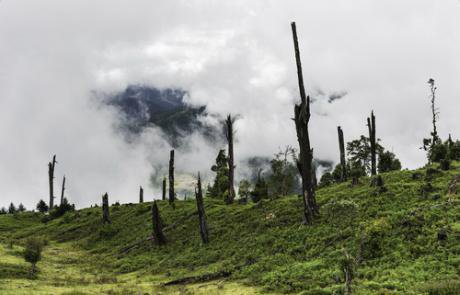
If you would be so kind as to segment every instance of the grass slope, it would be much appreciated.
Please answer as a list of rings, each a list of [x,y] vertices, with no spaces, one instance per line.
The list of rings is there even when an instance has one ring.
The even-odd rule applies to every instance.
[[[344,250],[356,257],[362,257],[353,280],[353,290],[357,294],[460,294],[460,202],[457,194],[447,194],[448,186],[453,177],[460,174],[459,164],[455,163],[450,171],[423,169],[382,174],[387,191],[383,192],[369,185],[369,179],[363,178],[358,186],[352,187],[347,183],[329,186],[316,191],[321,214],[311,227],[301,225],[301,200],[296,196],[288,196],[259,203],[225,205],[218,200],[205,199],[211,241],[210,245],[202,245],[199,237],[197,216],[190,214],[197,210],[194,200],[178,201],[174,210],[165,202],[159,202],[159,208],[165,226],[179,224],[165,232],[169,245],[159,248],[147,241],[125,253],[119,253],[123,248],[151,234],[150,203],[115,206],[111,206],[112,225],[101,226],[101,208],[82,209],[46,223],[41,222],[43,216],[37,213],[27,213],[0,216],[0,235],[4,246],[0,248],[0,294],[9,289],[12,294],[21,294],[19,286],[45,293],[63,293],[78,289],[81,294],[132,294],[138,292],[150,292],[192,294],[246,294],[266,293],[340,294],[343,286],[343,276],[340,266]],[[35,281],[27,278],[27,266],[19,256],[21,240],[30,235],[46,235],[52,242],[46,249],[44,259],[37,265],[41,271]],[[232,272],[229,278],[182,287],[162,287],[161,284],[174,279],[222,271]],[[442,228],[447,234],[447,239],[439,242],[438,234]],[[18,246],[13,249],[5,248],[12,238]]]

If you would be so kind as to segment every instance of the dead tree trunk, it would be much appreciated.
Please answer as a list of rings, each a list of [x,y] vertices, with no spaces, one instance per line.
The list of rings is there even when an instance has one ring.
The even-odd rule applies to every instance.
[[[343,132],[340,126],[338,126],[338,135],[339,143],[340,155],[341,175],[341,180],[342,182],[346,181],[347,177],[347,173],[345,155],[345,149]]]
[[[61,195],[60,202],[61,206],[63,204],[65,189],[65,183],[66,179],[64,174],[63,179],[61,191]]]
[[[51,211],[54,206],[54,172],[56,161],[56,155],[54,155],[53,158],[52,162],[49,162],[48,166],[49,186],[49,210]]]
[[[166,177],[163,178],[162,187],[162,199],[163,201],[166,200]]]
[[[376,136],[375,117],[373,111],[371,113],[371,118],[367,117],[367,123],[369,131],[370,148],[371,156],[371,175],[375,175],[377,174],[376,163]]]
[[[295,116],[294,120],[296,127],[296,131],[300,149],[298,163],[297,161],[297,166],[301,175],[302,183],[303,214],[304,223],[309,225],[312,221],[313,215],[315,211],[315,205],[312,177],[312,153],[310,145],[308,129],[308,125],[310,117],[310,98],[306,96],[303,79],[299,49],[295,22],[292,22],[291,25],[293,37],[297,69],[299,90],[300,92],[301,102],[298,106],[296,103],[294,110]]]
[[[144,199],[144,191],[142,187],[143,186],[140,186],[139,195],[139,203],[143,203]]]
[[[204,207],[203,202],[203,198],[200,173],[199,175],[199,172],[198,175],[197,186],[195,192],[197,207],[199,219],[200,233],[202,241],[205,244],[209,243],[209,238],[207,224],[206,216]]]
[[[174,150],[171,150],[170,152],[169,171],[169,204],[173,206],[174,207],[175,192],[174,189]]]
[[[152,222],[153,230],[154,242],[158,245],[160,246],[166,244],[166,239],[163,233],[163,227],[158,207],[156,201],[154,201],[152,205]]]
[[[106,192],[102,197],[102,220],[103,224],[108,223],[110,224],[111,223],[109,211],[109,206],[108,195]]]
[[[433,78],[429,79],[428,84],[430,85],[431,97],[431,102],[432,120],[433,130],[431,134],[432,136],[432,145],[435,145],[438,141],[438,139],[436,123],[438,115],[438,112],[435,106],[435,100],[437,87],[435,86],[435,82]]]
[[[229,167],[228,174],[228,193],[226,201],[227,205],[233,203],[235,197],[234,182],[234,167],[235,169],[234,163],[233,140],[234,132],[233,128],[234,118],[233,119],[229,113],[225,122],[225,134],[228,144],[228,169]]]

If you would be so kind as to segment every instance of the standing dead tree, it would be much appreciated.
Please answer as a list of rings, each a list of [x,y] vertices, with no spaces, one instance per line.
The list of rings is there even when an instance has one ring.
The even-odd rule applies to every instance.
[[[174,207],[175,192],[174,189],[174,150],[172,150],[170,151],[169,170],[169,204],[173,206]]]
[[[163,201],[166,200],[166,177],[163,178],[162,187],[162,199]]]
[[[200,173],[198,173],[197,188],[196,186],[195,193],[196,201],[199,219],[200,233],[202,241],[205,244],[209,243],[209,239],[207,223],[205,211],[203,201],[203,197],[202,190]]]
[[[435,101],[437,86],[436,88],[434,79],[430,78],[428,81],[429,86],[430,84],[431,100],[432,122],[433,126],[433,130],[431,134],[432,136],[432,144],[436,144],[439,139],[437,132],[436,122],[439,114],[435,106]]]
[[[56,161],[56,155],[54,155],[52,160],[53,161],[48,163],[48,167],[49,185],[49,210],[51,211],[54,206],[54,172]]]
[[[228,144],[228,194],[226,200],[226,204],[230,204],[234,201],[235,197],[234,182],[234,167],[235,169],[234,163],[233,140],[234,135],[233,124],[235,120],[229,113],[225,121],[225,136],[227,140]]]
[[[142,187],[143,186],[140,186],[139,193],[139,203],[143,203],[144,199],[144,191]]]
[[[64,200],[65,186],[66,178],[64,174],[63,178],[61,190],[61,194],[60,203],[62,205]]]
[[[302,183],[303,214],[304,224],[311,224],[313,216],[317,211],[313,185],[312,172],[312,164],[313,156],[309,138],[308,125],[310,117],[310,97],[307,97],[305,91],[301,64],[300,53],[299,49],[295,22],[292,22],[291,25],[293,37],[297,69],[299,90],[300,91],[301,103],[295,105],[294,109],[295,117],[294,119],[296,128],[297,137],[300,149],[297,165],[299,171],[301,175]]]
[[[369,118],[368,116],[367,120],[367,124],[369,132],[370,147],[371,157],[371,175],[375,175],[377,174],[376,163],[376,136],[375,117],[373,111],[371,113],[371,117]]]
[[[346,165],[345,152],[344,137],[342,128],[339,126],[337,127],[338,131],[338,135],[339,145],[340,155],[341,175],[341,180],[342,182],[346,180],[347,178],[347,169]]]
[[[105,193],[102,197],[102,220],[103,224],[108,223],[110,224],[111,222],[110,218],[109,209],[108,193]]]
[[[156,201],[154,201],[152,205],[152,220],[153,232],[154,242],[158,245],[160,246],[166,244],[166,239],[163,232],[163,227],[158,207]]]

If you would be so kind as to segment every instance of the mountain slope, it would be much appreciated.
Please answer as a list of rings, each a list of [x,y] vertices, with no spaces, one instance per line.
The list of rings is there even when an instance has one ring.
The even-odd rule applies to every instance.
[[[237,282],[240,287],[255,286],[264,292],[315,294],[340,294],[344,284],[341,265],[345,251],[358,260],[353,281],[353,289],[356,294],[457,294],[460,289],[460,203],[458,194],[449,194],[448,189],[451,179],[460,174],[459,163],[455,163],[449,172],[431,168],[382,174],[387,192],[369,185],[369,178],[362,178],[360,184],[354,187],[347,183],[329,186],[316,191],[321,213],[312,226],[301,226],[301,200],[295,195],[258,203],[225,205],[218,200],[205,199],[211,242],[205,246],[201,244],[194,200],[178,201],[174,210],[165,202],[159,202],[160,213],[166,228],[167,246],[157,247],[146,241],[126,251],[126,247],[151,235],[150,203],[111,206],[112,225],[101,226],[101,208],[86,208],[44,224],[39,220],[44,217],[37,213],[28,213],[0,216],[0,235],[4,243],[12,237],[16,242],[30,235],[45,235],[57,244],[70,243],[93,258],[92,267],[113,277],[134,276],[140,285],[147,282],[156,286],[175,279],[206,274],[223,274],[218,280],[225,287],[228,282]],[[5,275],[0,276],[0,284],[12,284]],[[163,287],[163,292],[177,292],[173,287]],[[441,289],[446,293],[435,293]],[[245,295],[251,291],[240,291]]]

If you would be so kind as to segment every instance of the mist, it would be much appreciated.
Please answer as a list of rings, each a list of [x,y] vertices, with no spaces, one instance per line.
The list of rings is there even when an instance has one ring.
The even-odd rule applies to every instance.
[[[439,131],[442,138],[460,136],[458,117],[460,85],[457,80],[460,75],[460,2],[456,0],[388,1],[382,3],[330,1],[181,1],[114,1],[2,0],[0,5],[0,138],[2,145],[0,156],[0,206],[21,202],[31,210],[40,198],[48,200],[47,165],[53,154],[57,155],[55,188],[57,192],[64,173],[67,179],[67,197],[80,208],[99,202],[102,194],[108,191],[110,202],[136,202],[139,184],[144,187],[146,200],[160,197],[160,187],[151,184],[151,177],[164,175],[171,147],[159,127],[146,128],[134,141],[126,142],[117,127],[121,117],[115,108],[101,106],[94,98],[94,92],[118,92],[135,83],[160,88],[182,89],[188,93],[185,99],[189,105],[206,105],[208,111],[216,115],[237,114],[235,152],[237,178],[245,173],[245,161],[253,156],[270,157],[286,145],[297,146],[293,120],[293,104],[299,100],[290,22],[296,20],[307,91],[315,98],[311,123],[311,141],[317,158],[337,162],[338,154],[336,127],[341,124],[347,141],[366,133],[365,119],[373,109],[377,117],[377,134],[386,148],[397,154],[405,168],[414,168],[425,164],[425,154],[419,148],[430,131],[430,119],[428,79],[434,78],[438,87]],[[176,171],[194,175],[200,171],[208,181],[212,176],[209,170],[220,148],[226,148],[222,142],[210,144],[198,133],[193,133],[176,152]],[[215,116],[201,118],[216,126],[220,123]]]

